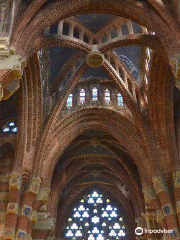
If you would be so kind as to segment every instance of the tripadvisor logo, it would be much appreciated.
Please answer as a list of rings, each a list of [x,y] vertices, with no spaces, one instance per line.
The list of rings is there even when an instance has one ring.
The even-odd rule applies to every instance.
[[[143,233],[143,229],[141,227],[137,227],[135,230],[136,235],[142,235]]]

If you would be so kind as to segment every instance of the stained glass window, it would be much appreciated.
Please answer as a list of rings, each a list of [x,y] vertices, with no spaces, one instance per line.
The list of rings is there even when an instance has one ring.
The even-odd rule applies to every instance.
[[[86,93],[84,89],[81,89],[80,92],[80,103],[82,104],[86,103],[85,102]]]
[[[98,90],[95,86],[92,90],[92,99],[93,101],[97,101],[98,99]]]
[[[118,92],[117,97],[117,102],[119,106],[123,106],[123,98],[120,92],[119,94]]]
[[[16,123],[12,121],[13,122],[10,122],[5,126],[2,128],[2,132],[5,133],[17,133],[17,128]]]
[[[73,99],[73,94],[71,94],[68,96],[67,103],[67,107],[70,107],[68,108],[72,107]]]
[[[106,89],[104,93],[105,95],[105,102],[109,104],[110,102],[110,93],[109,89]]]
[[[72,211],[67,221],[67,224],[65,230],[65,239],[81,240],[85,240],[85,239],[89,240],[122,239],[127,235],[127,229],[124,223],[123,218],[118,208],[114,205],[110,199],[105,196],[105,194],[100,193],[97,191],[92,191],[91,193],[83,197]]]

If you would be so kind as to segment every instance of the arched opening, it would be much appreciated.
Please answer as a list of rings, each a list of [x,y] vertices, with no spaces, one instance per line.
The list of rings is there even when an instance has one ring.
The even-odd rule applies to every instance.
[[[65,239],[72,239],[77,240],[82,239],[93,240],[98,239],[96,240],[115,239],[122,239],[126,237],[127,231],[120,208],[113,202],[111,198],[106,195],[105,193],[98,189],[94,189],[96,190],[92,190],[87,194],[82,197],[71,210],[66,223],[64,234]]]

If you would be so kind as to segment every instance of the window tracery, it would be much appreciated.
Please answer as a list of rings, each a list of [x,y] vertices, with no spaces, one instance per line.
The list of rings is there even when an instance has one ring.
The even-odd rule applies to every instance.
[[[117,239],[123,239],[126,235],[127,231],[123,221],[123,218],[119,212],[119,210],[111,201],[111,200],[104,195],[96,191],[94,191],[89,194],[83,197],[80,201],[78,205],[73,209],[68,221],[67,225],[65,229],[65,238],[68,239],[78,240],[83,239],[94,240]]]
[[[13,121],[9,122],[8,121],[8,125],[7,123],[2,129],[2,132],[5,133],[17,133],[17,129],[18,130],[15,122]]]

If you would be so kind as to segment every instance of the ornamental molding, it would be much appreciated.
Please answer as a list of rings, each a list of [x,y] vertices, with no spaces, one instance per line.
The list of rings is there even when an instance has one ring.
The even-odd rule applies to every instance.
[[[4,232],[3,237],[4,240],[14,240],[15,238],[15,229],[13,228],[5,228]]]
[[[22,209],[21,215],[25,216],[29,218],[31,217],[32,211],[32,207],[27,205],[24,205]]]
[[[41,189],[38,194],[36,198],[36,200],[43,201],[43,202],[45,205],[48,201],[49,200],[50,188],[45,187]]]
[[[16,235],[16,240],[26,240],[27,232],[21,229],[19,229]]]
[[[144,187],[143,190],[144,195],[145,203],[150,204],[151,200],[153,200],[157,199],[157,196],[154,189],[152,188],[154,187],[149,186],[151,187]]]
[[[180,54],[177,54],[172,57],[171,58],[169,62],[172,69],[172,71],[174,75],[176,81],[175,82],[176,87],[180,90]]]
[[[38,194],[39,191],[42,183],[42,181],[40,177],[33,177],[32,182],[30,186],[29,190],[31,193]]]
[[[159,223],[163,220],[165,219],[163,212],[161,209],[158,209],[156,212],[156,221]]]
[[[38,216],[37,211],[32,211],[30,218],[30,219],[34,225],[35,223],[36,225],[38,218]]]
[[[180,171],[179,170],[175,172],[173,176],[174,180],[174,187],[176,188],[180,188]]]
[[[7,214],[18,214],[18,203],[8,203],[7,208]]]
[[[10,176],[9,185],[9,189],[15,189],[19,190],[20,188],[21,182],[21,178],[19,174],[17,173],[12,173]]]
[[[167,188],[163,179],[161,176],[154,176],[152,179],[153,186],[156,193],[157,194],[164,192],[167,192]]]
[[[0,37],[0,67],[1,77],[0,96],[0,102],[2,99],[6,100],[16,91],[18,90],[20,86],[19,81],[22,77],[23,73],[23,69],[25,68],[27,63],[25,58],[19,55],[15,54],[15,49],[13,48],[9,48],[9,39],[5,37]],[[2,92],[6,92],[5,96]]]
[[[179,215],[180,213],[180,201],[177,201],[176,204],[176,210]]]
[[[171,204],[167,204],[162,206],[162,210],[164,214],[164,216],[167,216],[174,213],[173,209],[172,208]]]

